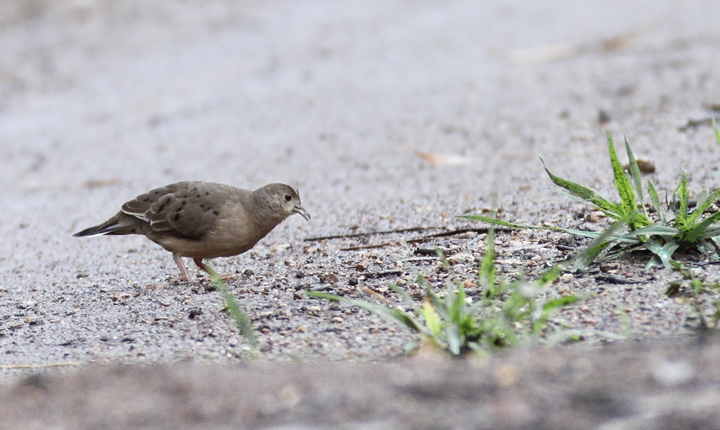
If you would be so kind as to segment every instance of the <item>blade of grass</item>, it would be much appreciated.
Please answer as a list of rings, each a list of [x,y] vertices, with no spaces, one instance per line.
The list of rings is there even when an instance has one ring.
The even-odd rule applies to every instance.
[[[692,226],[693,225],[699,216],[700,216],[716,202],[720,197],[720,189],[717,189],[706,197],[702,202],[698,196],[698,202],[696,208],[687,220],[687,225]]]
[[[448,348],[453,355],[459,355],[461,351],[462,339],[458,326],[455,324],[448,324],[445,328],[445,333],[447,340]]]
[[[458,218],[484,222],[491,224],[520,229],[532,229],[547,230],[559,232],[564,232],[584,237],[593,238],[597,237],[600,234],[596,232],[572,229],[550,226],[543,226],[524,224],[514,223],[480,215],[457,215]]]
[[[698,224],[691,227],[689,231],[685,234],[683,240],[689,243],[693,243],[706,231],[709,226],[715,222],[720,219],[720,211],[710,216]]]
[[[659,258],[664,266],[667,268],[670,268],[672,263],[672,256],[681,244],[673,240],[661,246],[660,244],[652,240],[645,243],[644,246]]]
[[[616,221],[599,235],[599,236],[591,241],[582,251],[577,254],[569,261],[570,265],[570,270],[574,271],[582,267],[586,267],[591,262],[604,250],[609,247],[613,242],[609,240],[621,229],[627,225],[624,221]]]
[[[486,241],[486,251],[480,266],[479,277],[480,285],[488,288],[492,288],[496,280],[496,275],[494,263],[495,262],[494,239],[494,230],[490,230],[487,234]]]
[[[695,209],[696,209],[702,206],[709,197],[708,190],[704,189],[700,191],[700,193],[696,196],[696,200]]]
[[[438,335],[442,330],[442,323],[435,307],[430,299],[426,297],[423,307],[419,311],[425,319],[425,324],[431,333]]]
[[[576,302],[581,299],[578,296],[572,295],[550,300],[543,305],[540,317],[535,321],[533,322],[532,331],[533,335],[539,333],[549,318],[555,310],[562,308]]]
[[[626,217],[636,210],[637,206],[635,196],[631,185],[624,171],[623,167],[619,161],[614,147],[614,143],[611,134],[609,130],[607,130],[608,149],[610,154],[611,163],[615,179],[615,182],[621,201],[620,205],[621,209],[620,213],[621,217]],[[634,220],[630,220],[631,231],[635,229]]]
[[[246,313],[243,311],[225,282],[209,265],[205,264],[206,271],[209,273],[211,281],[220,292],[223,298],[229,314],[235,321],[241,335],[247,340],[251,347],[256,351],[259,347],[259,343],[256,335],[252,327],[252,322]]]
[[[647,183],[648,185],[648,193],[649,193],[653,208],[654,208],[660,219],[661,223],[666,224],[665,213],[662,209],[659,197],[655,188],[652,182],[648,179]]]
[[[415,305],[415,302],[409,294],[402,288],[396,284],[393,283],[389,285],[390,289],[401,297],[404,301],[408,303],[408,304]]]
[[[678,212],[676,214],[676,223],[680,230],[684,232],[687,224],[687,219],[689,199],[688,179],[684,172],[683,172],[681,176],[681,180],[675,194],[679,200],[678,208]]]
[[[608,216],[614,219],[623,218],[621,206],[607,200],[591,189],[559,177],[550,172],[546,166],[543,159],[540,158],[546,172],[553,182],[558,186],[565,189],[575,196],[591,204],[603,212]]]
[[[311,297],[320,298],[338,302],[343,301],[366,310],[384,318],[392,322],[399,323],[417,332],[427,334],[416,321],[406,313],[397,309],[360,300],[347,299],[339,296],[320,292],[311,291],[307,291],[306,294]]]
[[[698,240],[708,239],[720,236],[720,226],[713,226],[707,228],[704,233],[699,236]]]
[[[720,129],[719,129],[714,116],[712,116],[712,124],[715,136],[718,143],[720,144]]]
[[[626,151],[628,157],[631,176],[633,180],[635,192],[637,195],[643,210],[643,212],[647,217],[647,211],[644,204],[644,197],[642,187],[641,176],[639,168],[633,152],[632,152],[627,136],[624,136],[624,139]]]
[[[540,287],[546,286],[554,281],[559,276],[562,271],[561,265],[556,265],[541,275],[539,279],[534,283]]]
[[[681,232],[676,228],[667,226],[659,225],[650,225],[622,235],[618,238],[632,238],[637,237],[642,235],[653,236],[674,236],[679,234]]]

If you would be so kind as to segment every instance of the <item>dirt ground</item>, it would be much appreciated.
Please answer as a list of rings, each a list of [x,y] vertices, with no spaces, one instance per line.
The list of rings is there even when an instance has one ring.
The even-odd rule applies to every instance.
[[[399,300],[386,286],[401,279],[410,293],[420,298],[423,290],[412,282],[418,272],[440,287],[447,277],[435,258],[417,250],[443,248],[458,275],[472,287],[485,248],[483,232],[428,237],[439,232],[482,227],[454,216],[492,209],[496,198],[500,216],[512,221],[598,230],[586,208],[553,190],[538,157],[555,173],[614,195],[604,136],[608,128],[619,143],[626,134],[638,156],[656,164],[651,178],[662,194],[673,191],[682,170],[688,174],[692,192],[718,187],[720,152],[707,119],[720,111],[718,5],[712,1],[504,2],[432,1],[195,1],[0,1],[0,178],[3,214],[0,223],[0,428],[608,428],[720,428],[716,337],[694,337],[698,321],[686,297],[667,297],[664,290],[680,275],[664,268],[643,269],[648,257],[639,255],[563,277],[552,289],[583,295],[581,304],[556,315],[551,323],[584,331],[580,345],[548,348],[531,345],[484,360],[456,361],[427,356],[405,358],[405,345],[415,338],[402,328],[353,307],[306,297],[305,290],[314,289],[367,300],[366,287],[393,301]],[[151,188],[182,180],[209,180],[252,189],[272,181],[296,186],[313,221],[291,217],[245,255],[212,261],[218,272],[237,275],[228,283],[260,334],[261,351],[256,358],[225,312],[219,292],[168,281],[179,273],[169,254],[143,237],[72,238],[72,233],[111,217],[125,201]],[[583,245],[563,233],[502,231],[496,239],[499,267],[507,276],[533,276]],[[703,265],[700,274],[710,282],[720,279],[718,265]],[[703,258],[689,253],[688,264],[697,266]],[[630,341],[612,343],[605,332]],[[344,238],[311,240],[333,234]],[[378,234],[418,227],[422,230]]]

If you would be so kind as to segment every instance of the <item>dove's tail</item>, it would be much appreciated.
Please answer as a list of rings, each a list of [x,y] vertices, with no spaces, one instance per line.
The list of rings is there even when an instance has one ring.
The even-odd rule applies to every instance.
[[[137,234],[136,227],[134,220],[121,212],[103,223],[92,227],[87,228],[74,234],[73,237],[88,237],[100,235],[116,235]]]
[[[91,236],[111,234],[116,233],[120,230],[124,228],[116,223],[108,224],[109,223],[104,223],[99,225],[87,228],[72,235],[75,237],[87,237]]]

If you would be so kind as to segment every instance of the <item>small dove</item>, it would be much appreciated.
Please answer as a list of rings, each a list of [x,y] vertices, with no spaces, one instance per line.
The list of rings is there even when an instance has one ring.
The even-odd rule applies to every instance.
[[[172,184],[152,190],[123,204],[119,213],[103,223],[75,233],[75,237],[103,235],[116,235],[139,234],[144,235],[170,252],[182,274],[181,278],[190,283],[196,282],[190,278],[181,258],[190,257],[200,269],[209,273],[202,260],[239,255],[250,249],[285,219],[296,212],[309,221],[311,216],[302,206],[297,190],[288,185],[278,183],[270,184],[253,191],[246,190],[218,183],[194,181],[186,181]]]

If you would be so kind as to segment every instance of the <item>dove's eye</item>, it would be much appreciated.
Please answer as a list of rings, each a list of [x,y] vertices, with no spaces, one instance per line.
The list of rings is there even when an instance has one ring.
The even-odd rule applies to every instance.
[[[288,202],[292,200],[292,196],[290,194],[286,194],[285,196],[285,200]]]

